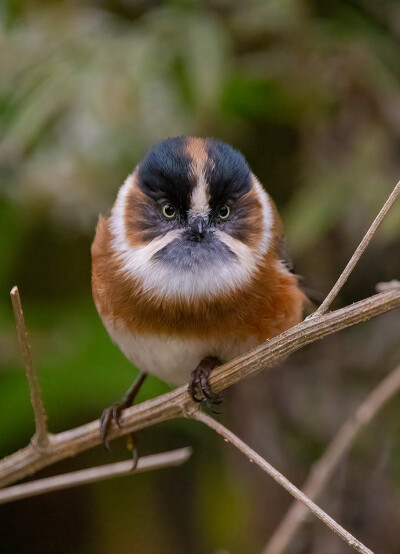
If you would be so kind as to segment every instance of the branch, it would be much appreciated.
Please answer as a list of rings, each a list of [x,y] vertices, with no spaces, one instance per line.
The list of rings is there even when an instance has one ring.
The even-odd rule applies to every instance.
[[[257,373],[266,367],[282,361],[289,355],[307,345],[331,334],[391,310],[400,305],[400,287],[395,287],[345,307],[316,318],[308,318],[300,323],[233,361],[217,368],[210,375],[210,382],[213,391],[219,392],[235,384],[244,378]]]
[[[115,477],[124,476],[132,474],[174,466],[178,466],[187,461],[191,457],[192,449],[187,447],[159,454],[143,457],[138,460],[136,468],[132,470],[132,460],[128,460],[120,462],[104,465],[47,478],[36,480],[29,483],[17,485],[0,490],[0,505],[13,501],[50,492],[80,485],[87,484]]]
[[[360,432],[375,416],[380,410],[400,389],[400,365],[375,388],[346,422],[331,442],[322,456],[314,465],[310,474],[303,487],[303,493],[313,500],[317,500],[332,475],[338,464],[350,447],[354,440]],[[307,511],[303,505],[294,502],[263,550],[263,554],[282,554],[289,545],[293,537],[305,518]]]
[[[192,417],[197,420],[205,424],[219,434],[246,455],[250,461],[255,463],[275,480],[280,485],[284,488],[295,498],[302,503],[302,507],[308,509],[317,517],[346,542],[356,550],[362,554],[374,554],[370,550],[337,523],[276,469],[229,430],[210,416],[198,410]]]
[[[316,318],[327,312],[331,304],[345,283],[365,250],[370,242],[373,236],[389,210],[399,195],[400,193],[400,180],[396,185],[380,211],[365,235],[337,281],[323,302],[315,312],[309,318]]]
[[[33,367],[31,348],[25,322],[18,288],[15,285],[10,292],[15,318],[18,337],[23,355],[25,360],[27,380],[28,380],[31,402],[33,408],[36,430],[36,432],[32,440],[33,445],[40,450],[45,450],[48,446],[49,442],[46,419],[46,415],[43,404],[38,379]]]
[[[214,370],[210,377],[211,389],[217,393],[266,367],[276,363],[307,344],[339,330],[376,316],[400,305],[400,289],[397,282],[381,287],[379,294],[327,315],[325,313],[350,274],[387,212],[400,192],[400,181],[388,199],[333,288],[319,309],[309,318],[293,328],[272,339],[250,352]],[[19,339],[24,353],[36,426],[35,438],[29,446],[0,461],[0,486],[14,482],[60,460],[96,446],[100,441],[98,420],[69,431],[53,435],[47,433],[46,418],[36,377],[33,370],[31,353],[17,286],[11,292]],[[190,417],[202,421],[224,436],[254,460],[278,482],[359,552],[373,554],[369,550],[342,528],[275,469],[230,432],[210,417],[199,412],[199,405],[192,400],[185,385],[171,392],[126,410],[122,415],[121,426],[112,426],[110,434],[110,440],[163,421],[179,417]],[[6,499],[18,498],[120,474],[125,471],[127,462],[105,466],[8,488],[4,492]]]
[[[400,306],[400,290],[395,288],[380,293],[354,304],[319,317],[306,320],[240,357],[215,369],[210,375],[210,384],[214,392],[220,392],[245,378],[281,361],[290,354],[308,344],[340,330],[371,318]],[[40,452],[30,445],[0,461],[0,487],[12,483],[56,462],[79,453],[100,444],[99,419],[77,428],[49,436],[49,446],[46,452]],[[123,411],[120,422],[121,427],[113,425],[108,436],[111,440],[167,420],[182,417],[191,417],[200,406],[191,399],[186,386],[182,386],[170,392],[127,409]]]

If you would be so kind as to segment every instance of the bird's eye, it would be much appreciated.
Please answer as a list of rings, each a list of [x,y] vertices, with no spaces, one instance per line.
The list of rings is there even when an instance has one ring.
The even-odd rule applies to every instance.
[[[219,216],[222,220],[226,220],[229,216],[230,214],[230,210],[229,206],[225,205],[223,205],[219,210]]]
[[[165,218],[168,219],[172,219],[175,215],[176,211],[174,207],[170,204],[167,203],[162,206],[162,212]]]

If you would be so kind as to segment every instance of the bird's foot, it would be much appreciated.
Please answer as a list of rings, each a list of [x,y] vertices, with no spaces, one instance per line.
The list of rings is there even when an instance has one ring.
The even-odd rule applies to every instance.
[[[105,448],[110,451],[108,435],[111,425],[113,422],[120,428],[120,418],[123,410],[131,406],[140,389],[142,384],[147,376],[148,375],[142,372],[127,392],[123,399],[120,403],[115,403],[111,406],[103,410],[100,420],[100,435],[101,441]],[[135,449],[132,447],[133,455]],[[136,457],[137,459],[137,452]]]
[[[116,403],[109,407],[103,410],[102,414],[100,418],[100,435],[102,443],[106,449],[110,451],[109,443],[108,439],[108,435],[112,422],[115,422],[120,428],[120,424],[119,422],[122,410],[130,406],[131,404],[124,401],[120,403]]]
[[[215,357],[208,357],[203,359],[197,367],[191,374],[190,381],[188,387],[189,392],[193,400],[197,402],[205,401],[209,408],[216,413],[213,408],[218,405],[221,404],[222,400],[221,396],[212,392],[208,379],[211,372],[215,367],[221,363],[219,359]]]

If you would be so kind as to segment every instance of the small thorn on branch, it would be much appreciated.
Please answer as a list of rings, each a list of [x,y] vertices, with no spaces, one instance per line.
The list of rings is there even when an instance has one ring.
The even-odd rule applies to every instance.
[[[46,450],[49,444],[49,438],[47,428],[46,414],[43,403],[38,379],[33,367],[31,348],[28,334],[25,323],[18,287],[14,286],[10,292],[15,318],[18,338],[25,361],[26,373],[28,381],[31,400],[34,414],[36,431],[32,442],[34,447],[40,450]]]

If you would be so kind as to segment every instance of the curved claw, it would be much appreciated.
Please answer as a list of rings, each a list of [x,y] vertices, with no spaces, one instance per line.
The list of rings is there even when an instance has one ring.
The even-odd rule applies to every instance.
[[[220,362],[216,357],[207,357],[201,361],[199,365],[191,374],[188,389],[191,396],[194,401],[199,402],[205,401],[217,404],[221,401],[220,395],[212,392],[208,379],[211,372]]]
[[[124,408],[124,404],[113,404],[113,405],[103,410],[102,414],[100,418],[100,435],[103,446],[110,452],[111,452],[108,439],[108,434],[110,427],[113,421],[120,428],[120,421],[121,413]]]
[[[221,405],[223,401],[221,396],[218,394],[219,395],[215,395],[215,397],[211,399],[206,399],[205,402],[207,407],[211,412],[212,413],[216,415],[221,415],[222,411],[217,409],[217,407]]]
[[[196,373],[196,370],[191,373],[188,389],[190,395],[195,402],[200,402],[204,399],[200,398],[197,398],[196,393],[197,395],[197,390],[199,387],[199,380]]]
[[[113,407],[109,407],[104,409],[100,418],[100,435],[101,441],[105,449],[110,452],[111,450],[109,444],[108,438],[108,434],[113,417]]]
[[[124,403],[120,404],[114,404],[112,407],[112,417],[113,421],[117,424],[118,427],[120,427],[120,418],[122,410],[126,407],[124,404]]]
[[[103,410],[103,412],[100,418],[100,435],[103,446],[110,452],[111,450],[109,445],[108,436],[109,430],[113,421],[120,429],[120,420],[122,411],[130,405],[125,401],[121,403],[116,403],[109,407]]]
[[[121,402],[119,403],[115,403],[111,406],[103,410],[103,412],[100,418],[100,436],[103,446],[109,451],[110,451],[108,435],[112,421],[120,428],[120,419],[122,411],[130,406],[131,406],[147,375],[146,373],[141,373],[137,379],[132,385]]]

